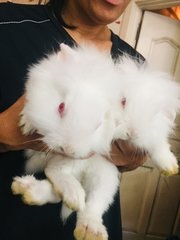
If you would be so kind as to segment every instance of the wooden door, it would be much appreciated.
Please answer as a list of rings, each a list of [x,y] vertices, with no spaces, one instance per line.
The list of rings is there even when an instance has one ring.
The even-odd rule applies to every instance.
[[[143,166],[134,171],[122,174],[121,189],[121,202],[122,216],[124,235],[124,240],[165,240],[168,236],[173,235],[180,237],[180,175],[169,177],[162,177],[158,171],[149,161]],[[137,49],[148,61],[153,67],[167,72],[174,76],[174,80],[180,81],[180,22],[171,19],[151,12],[145,11],[143,18],[139,39],[137,43]],[[176,135],[171,140],[172,148],[180,161],[180,118],[177,119]]]

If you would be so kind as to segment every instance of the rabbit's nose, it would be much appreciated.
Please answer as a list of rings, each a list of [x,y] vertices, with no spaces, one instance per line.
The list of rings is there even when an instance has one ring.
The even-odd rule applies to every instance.
[[[63,149],[63,153],[69,156],[73,156],[75,153],[75,151],[71,148],[73,147],[68,146],[64,146]]]

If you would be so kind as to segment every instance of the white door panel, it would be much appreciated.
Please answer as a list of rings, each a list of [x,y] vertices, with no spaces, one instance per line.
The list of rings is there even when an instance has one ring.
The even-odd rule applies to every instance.
[[[137,50],[146,58],[148,62],[156,68],[167,72],[171,74],[176,77],[176,81],[180,79],[180,59],[179,55],[180,47],[180,22],[158,14],[146,11],[145,11],[142,24],[141,31],[139,36],[139,40],[137,44]]]
[[[124,240],[165,240],[170,235],[175,235],[180,237],[180,175],[174,176],[168,178],[162,177],[158,171],[150,164],[146,162],[145,167],[141,167],[135,171],[127,173],[123,173],[121,185],[121,196],[122,216]],[[163,70],[171,74],[175,80],[180,82],[180,22],[161,15],[146,11],[145,11],[142,23],[142,25],[137,45],[137,49],[155,69]],[[177,122],[176,135],[170,141],[172,145],[172,149],[180,161],[180,116]]]

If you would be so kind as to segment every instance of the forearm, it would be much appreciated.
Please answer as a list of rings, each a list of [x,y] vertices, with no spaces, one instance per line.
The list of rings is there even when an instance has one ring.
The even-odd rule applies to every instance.
[[[25,96],[22,96],[11,106],[6,110],[4,112],[0,113],[0,152],[3,152],[11,150],[18,150],[30,148],[31,149],[40,150],[44,148],[44,144],[37,138],[41,137],[37,134],[34,134],[30,136],[24,136],[21,132],[21,130],[19,126],[20,114],[23,108],[25,100]]]
[[[0,114],[0,152],[6,152],[7,150],[7,143],[6,130],[6,126],[5,122],[6,124],[5,117],[5,112],[4,112]]]

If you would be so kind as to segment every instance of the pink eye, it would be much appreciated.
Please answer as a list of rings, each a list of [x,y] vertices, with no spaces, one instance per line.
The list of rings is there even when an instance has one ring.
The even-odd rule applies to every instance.
[[[60,103],[60,104],[58,108],[58,112],[59,111],[61,117],[63,117],[64,112],[65,108],[65,103],[64,102]]]

